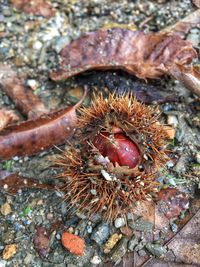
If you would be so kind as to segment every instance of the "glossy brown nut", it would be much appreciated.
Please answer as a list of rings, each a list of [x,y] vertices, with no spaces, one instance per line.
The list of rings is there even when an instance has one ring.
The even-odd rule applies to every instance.
[[[117,133],[110,135],[107,133],[99,133],[101,134],[95,136],[93,142],[93,144],[99,151],[104,157],[108,157],[111,162],[115,164],[116,163],[117,163],[121,166],[127,166],[131,168],[132,168],[136,167],[140,160],[140,154],[137,145],[128,137],[125,134],[121,133]]]

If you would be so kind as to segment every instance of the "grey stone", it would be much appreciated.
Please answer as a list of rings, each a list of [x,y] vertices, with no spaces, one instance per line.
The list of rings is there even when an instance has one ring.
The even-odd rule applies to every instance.
[[[127,215],[127,220],[129,220],[130,221],[135,219],[134,214],[129,212]]]
[[[138,240],[134,235],[130,240],[128,244],[128,249],[131,251],[133,251],[136,246],[137,245],[139,241]]]
[[[100,214],[96,213],[97,214],[93,214],[90,219],[91,221],[95,223],[99,223],[101,221],[101,217]]]
[[[35,218],[36,224],[41,225],[43,223],[43,219],[42,215],[37,215]]]
[[[151,232],[153,229],[153,224],[150,222],[142,219],[138,219],[138,220],[134,222],[132,221],[129,222],[129,226],[133,229],[138,231],[147,232]]]
[[[8,231],[3,234],[2,239],[3,243],[8,244],[12,243],[14,240],[15,236],[12,230],[10,228]]]
[[[110,229],[109,224],[107,223],[102,223],[98,225],[91,236],[91,239],[95,241],[98,245],[102,245],[107,239],[109,237]]]
[[[167,252],[166,248],[158,244],[155,244],[147,243],[145,247],[151,254],[157,257],[161,257],[162,256]]]
[[[147,242],[145,240],[141,240],[135,248],[135,251],[139,251],[139,250],[143,249]]]
[[[75,230],[76,232],[77,230],[80,234],[81,232],[81,236],[85,230],[87,226],[87,220],[83,220],[79,221],[79,222],[76,227]]]
[[[125,255],[127,251],[127,247],[128,239],[123,237],[114,248],[111,252],[111,260],[117,264],[121,261],[121,258]]]

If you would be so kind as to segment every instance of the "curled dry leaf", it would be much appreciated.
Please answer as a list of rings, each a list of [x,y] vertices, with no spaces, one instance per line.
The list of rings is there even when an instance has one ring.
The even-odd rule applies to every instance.
[[[32,155],[40,151],[51,147],[54,145],[62,144],[68,138],[72,135],[77,121],[76,113],[76,109],[80,106],[86,94],[86,90],[81,100],[75,105],[53,113],[44,116],[36,119],[23,122],[21,124],[8,127],[0,133],[0,159],[7,159],[17,155],[17,156]]]
[[[50,18],[50,17],[54,16],[55,12],[53,11],[51,6],[47,1],[43,0],[36,0],[32,1],[28,0],[11,0],[12,5],[16,8],[20,10],[21,10],[26,13],[31,14],[38,16],[42,16],[46,18]]]
[[[165,33],[150,33],[146,34],[142,32],[118,28],[111,28],[113,29],[105,30],[101,29],[95,32],[88,33],[66,46],[60,53],[61,59],[61,64],[60,69],[50,74],[51,79],[58,81],[66,79],[72,76],[90,69],[121,69],[142,79],[151,78],[157,78],[165,74],[169,74],[170,69],[178,65],[184,67],[191,63],[193,59],[197,57],[197,53],[190,42],[183,40],[177,35],[172,35]]]

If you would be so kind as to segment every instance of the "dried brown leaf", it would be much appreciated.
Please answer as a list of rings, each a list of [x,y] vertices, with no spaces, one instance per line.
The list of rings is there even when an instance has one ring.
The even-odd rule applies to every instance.
[[[183,229],[180,233],[176,235],[176,238],[171,241],[168,246],[168,248],[172,250],[174,255],[175,255],[175,261],[181,263],[179,262],[183,262],[189,264],[199,264],[200,262],[200,242],[199,244],[200,238],[200,230],[199,232],[200,226],[200,209],[195,215]]]
[[[49,18],[55,15],[55,12],[53,11],[51,6],[47,1],[43,0],[36,0],[32,1],[28,0],[11,0],[12,5],[16,8],[20,10],[21,10],[26,13],[31,14],[38,16],[42,16],[46,18]]]
[[[60,69],[50,74],[51,79],[57,81],[66,79],[72,76],[90,69],[122,69],[142,79],[149,78],[158,78],[164,74],[168,74],[172,67],[177,65],[184,66],[192,62],[193,59],[197,57],[197,54],[189,41],[182,40],[178,35],[171,35],[163,33],[150,33],[146,34],[142,32],[118,28],[114,28],[109,30],[100,30],[88,33],[63,48],[60,54],[62,60]]]
[[[200,200],[199,198],[195,198],[190,201],[190,205],[189,210],[182,219],[176,220],[176,223],[178,227],[178,230],[174,235],[171,231],[171,235],[169,232],[165,238],[165,244],[163,245],[169,245],[175,241],[175,245],[177,243],[176,239],[183,235],[184,237],[185,230],[188,226],[189,224],[189,230],[190,234],[188,234],[189,239],[194,237],[193,236],[197,234],[196,227],[199,227],[198,223],[195,227],[190,227],[190,225],[196,224],[196,218],[199,218],[200,205]],[[165,254],[165,258],[164,261],[158,261],[158,260],[151,257],[143,262],[143,264],[139,265],[140,267],[157,266],[175,266],[173,267],[180,266],[195,267],[200,266],[195,264],[189,265],[187,259],[185,260],[183,257],[180,261],[180,259],[177,252],[176,256],[176,247],[175,250],[175,254],[172,250]],[[184,245],[188,246],[187,245],[187,238],[185,238],[184,241]],[[177,250],[181,249],[182,248],[178,247]],[[165,227],[165,225],[163,225],[163,230]],[[199,223],[199,219],[197,220]],[[177,260],[176,259],[177,256]]]

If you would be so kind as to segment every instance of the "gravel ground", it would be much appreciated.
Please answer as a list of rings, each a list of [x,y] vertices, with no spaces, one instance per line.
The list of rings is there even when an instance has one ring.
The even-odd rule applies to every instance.
[[[117,23],[134,24],[136,28],[146,31],[157,31],[177,21],[194,10],[189,0],[177,1],[130,1],[126,0],[120,1],[99,0],[91,1],[60,1],[51,1],[56,11],[55,16],[49,19],[26,14],[13,8],[8,1],[0,1],[0,32],[5,32],[4,37],[0,39],[0,60],[12,66],[30,87],[34,86],[34,93],[38,95],[46,105],[52,109],[73,104],[79,99],[80,92],[77,88],[76,79],[72,78],[64,83],[56,84],[49,80],[48,75],[49,71],[57,66],[59,60],[57,54],[63,47],[67,43],[86,32],[97,29],[107,24]],[[62,193],[31,189],[19,190],[14,196],[1,189],[0,194],[0,267],[9,266],[60,267],[89,266],[104,265],[105,260],[111,258],[117,263],[129,248],[130,252],[136,245],[139,256],[149,254],[144,248],[145,244],[144,240],[133,237],[131,239],[123,234],[121,229],[125,225],[123,218],[118,218],[112,226],[103,222],[99,216],[95,216],[89,220],[81,214],[70,215],[66,203],[62,201]],[[200,143],[197,136],[199,129],[199,111],[195,107],[197,100],[177,82],[167,81],[182,98],[181,102],[177,104],[168,103],[159,106],[162,113],[162,119],[176,126],[176,138],[170,149],[179,156],[177,165],[169,164],[169,184],[178,183],[179,179],[185,180],[184,173],[189,173],[195,178],[184,183],[183,188],[192,195],[200,167],[200,155],[196,148]],[[0,167],[5,170],[14,172],[46,182],[57,183],[53,178],[56,170],[48,168],[50,164],[49,156],[59,153],[55,148],[32,157],[16,158],[1,162]],[[84,238],[86,245],[84,256],[80,258],[69,253],[61,245],[60,240],[63,229],[67,230]],[[43,226],[50,234],[50,243],[48,251],[45,257],[40,257],[37,250],[34,246],[33,237],[38,226]],[[103,251],[103,245],[110,236],[115,233],[120,235],[118,244],[111,252],[108,257]],[[15,110],[14,103],[0,90],[0,106]],[[199,47],[199,28],[194,28],[186,38],[194,42],[194,46]],[[7,260],[2,257],[6,245],[13,245],[12,249],[16,252]],[[143,223],[139,231],[147,231],[153,226]]]

